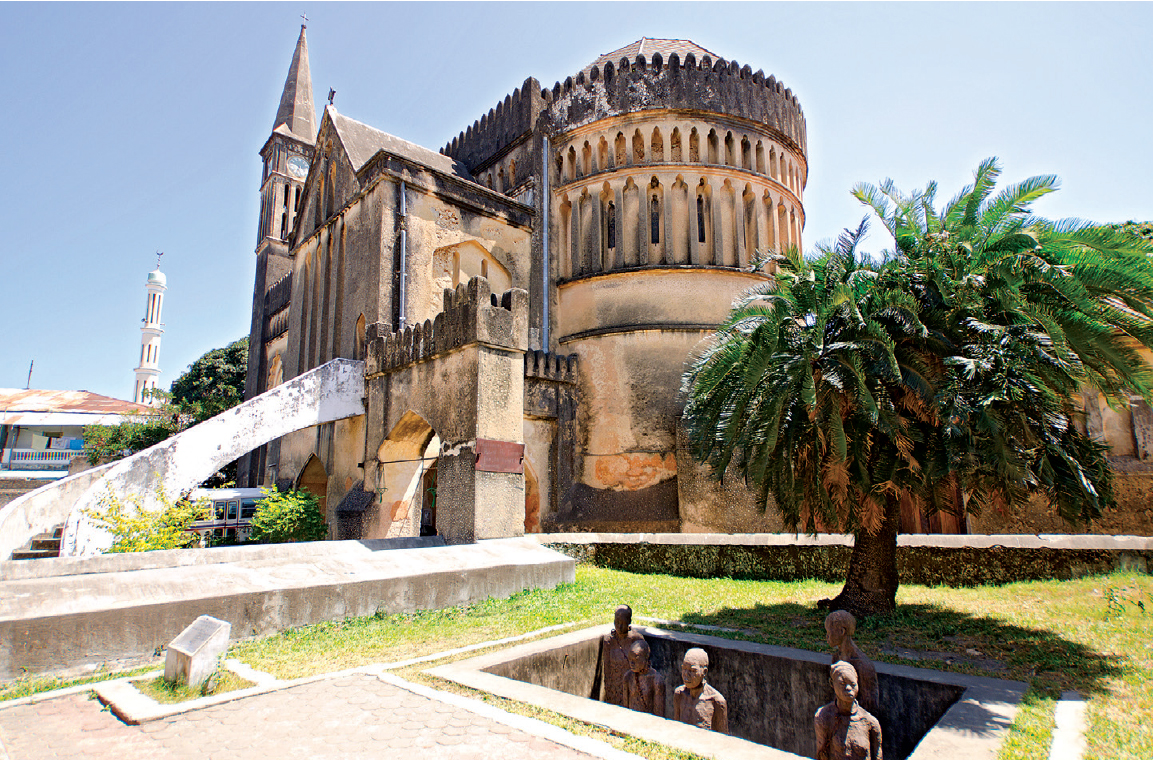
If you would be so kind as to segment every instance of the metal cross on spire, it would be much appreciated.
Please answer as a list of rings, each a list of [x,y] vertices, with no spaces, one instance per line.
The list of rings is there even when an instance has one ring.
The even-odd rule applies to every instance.
[[[164,254],[164,253],[158,250],[157,252],[156,250],[157,262],[157,268],[159,269],[161,262],[161,258]]]
[[[302,21],[303,21],[302,26],[304,29],[307,25],[308,20],[307,16],[305,12],[304,11],[301,15]]]

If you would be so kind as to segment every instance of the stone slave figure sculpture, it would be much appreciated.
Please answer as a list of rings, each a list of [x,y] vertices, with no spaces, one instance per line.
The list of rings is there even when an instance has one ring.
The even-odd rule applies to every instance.
[[[621,605],[616,608],[614,618],[614,628],[602,638],[602,667],[604,690],[604,701],[612,705],[626,706],[623,688],[625,675],[630,669],[628,654],[629,647],[634,641],[643,640],[641,634],[631,629],[632,611],[628,605]]]
[[[879,697],[877,675],[874,665],[856,645],[852,638],[856,627],[855,618],[848,611],[838,610],[829,614],[825,620],[827,643],[837,651],[832,656],[832,664],[842,661],[851,664],[857,673],[858,685],[858,702],[865,710],[873,715],[877,715],[879,711]]]
[[[701,648],[691,648],[685,655],[681,669],[683,684],[676,688],[674,694],[674,716],[677,720],[705,729],[728,734],[727,704],[725,698],[705,680],[709,663],[708,654]]]
[[[859,705],[856,698],[858,694],[858,677],[855,668],[847,662],[837,662],[830,667],[830,676],[836,700],[817,710],[814,719],[817,747],[816,760],[882,760],[881,731],[879,721]]]
[[[665,686],[663,677],[650,666],[650,648],[644,637],[632,642],[628,651],[630,668],[624,675],[623,689],[626,705],[629,709],[649,713],[665,719]]]

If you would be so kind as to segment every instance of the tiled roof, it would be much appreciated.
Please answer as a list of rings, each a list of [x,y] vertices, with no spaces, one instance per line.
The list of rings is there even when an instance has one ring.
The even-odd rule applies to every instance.
[[[124,414],[151,413],[153,409],[145,405],[113,398],[86,391],[64,391],[29,389],[10,389],[0,388],[0,411],[11,412],[64,412],[98,414]]]
[[[447,174],[456,176],[471,181],[475,181],[464,164],[449,157],[381,131],[342,115],[334,107],[328,106],[327,112],[332,120],[347,154],[355,170],[359,171],[379,150],[394,154]]]
[[[650,61],[655,53],[660,53],[666,62],[675,51],[684,62],[687,53],[693,53],[700,62],[703,55],[709,55],[712,59],[717,60],[719,56],[689,40],[643,38],[617,50],[602,55],[583,70],[587,71],[594,66],[602,67],[610,61],[616,65],[623,58],[628,58],[632,63],[640,54]]]

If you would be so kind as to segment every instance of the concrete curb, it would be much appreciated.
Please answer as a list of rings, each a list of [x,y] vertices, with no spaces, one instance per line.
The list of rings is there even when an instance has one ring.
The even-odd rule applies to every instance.
[[[480,716],[538,737],[605,760],[642,760],[639,756],[619,750],[604,742],[587,737],[578,736],[551,724],[536,719],[510,713],[480,701],[448,692],[440,691],[408,681],[389,673],[382,673],[377,676],[382,681],[427,698],[449,704],[474,713]]]
[[[355,675],[380,676],[386,671],[426,662],[432,662],[456,655],[520,641],[573,626],[573,623],[564,623],[497,640],[493,640],[401,661],[363,665],[342,670],[285,680],[257,670],[233,658],[225,659],[224,664],[229,670],[246,679],[255,682],[255,686],[173,704],[161,704],[139,691],[131,682],[160,676],[163,671],[159,670],[124,678],[81,685],[27,697],[0,704],[0,709],[84,692],[91,691],[123,721],[131,725],[137,725],[233,701],[319,681]]]
[[[1049,756],[1049,760],[1081,760],[1086,752],[1086,702],[1077,691],[1065,691],[1055,707],[1055,724]]]

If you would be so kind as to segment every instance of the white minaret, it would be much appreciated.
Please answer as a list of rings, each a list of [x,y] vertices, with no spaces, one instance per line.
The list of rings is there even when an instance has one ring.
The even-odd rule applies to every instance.
[[[159,352],[163,327],[161,320],[163,299],[166,289],[166,277],[160,270],[159,256],[163,254],[158,254],[158,264],[156,269],[149,273],[146,284],[147,296],[146,312],[141,329],[141,352],[139,365],[135,370],[136,379],[133,400],[138,403],[156,405],[160,401],[151,397],[151,390],[157,388],[160,371],[159,364]]]

